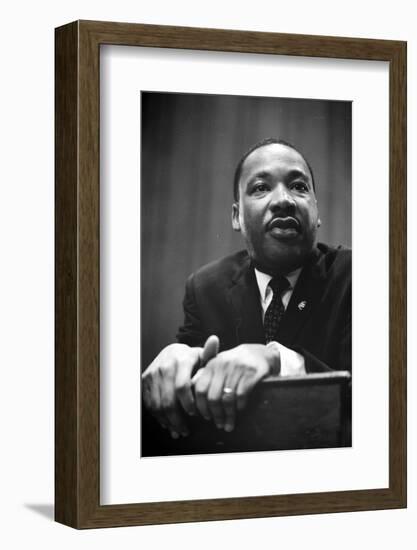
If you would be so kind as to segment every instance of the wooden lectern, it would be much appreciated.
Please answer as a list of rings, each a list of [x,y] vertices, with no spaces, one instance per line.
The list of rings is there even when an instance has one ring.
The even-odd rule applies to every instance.
[[[199,417],[186,417],[191,432],[187,438],[171,439],[169,432],[160,428],[159,424],[142,409],[141,457],[193,454],[323,448],[346,447],[351,445],[351,374],[345,371],[327,373],[311,374],[294,377],[269,377],[262,381],[253,391],[245,410],[238,413],[235,430],[230,433],[217,429],[212,421],[207,421]]]

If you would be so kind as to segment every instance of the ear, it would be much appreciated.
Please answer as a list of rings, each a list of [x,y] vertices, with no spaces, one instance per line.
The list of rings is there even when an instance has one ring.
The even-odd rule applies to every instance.
[[[234,230],[235,231],[240,232],[241,230],[240,222],[239,217],[239,204],[237,203],[233,203],[232,208],[232,226]]]

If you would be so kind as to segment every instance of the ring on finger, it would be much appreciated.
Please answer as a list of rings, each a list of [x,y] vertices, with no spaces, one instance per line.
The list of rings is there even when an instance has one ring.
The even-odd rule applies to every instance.
[[[234,390],[232,388],[228,387],[224,387],[223,390],[223,399],[226,400],[234,400],[235,394]]]

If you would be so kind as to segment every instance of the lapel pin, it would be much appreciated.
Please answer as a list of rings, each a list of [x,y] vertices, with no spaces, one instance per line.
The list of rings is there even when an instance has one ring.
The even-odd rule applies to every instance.
[[[305,300],[303,301],[302,301],[298,304],[298,308],[301,312],[304,309],[307,303]]]

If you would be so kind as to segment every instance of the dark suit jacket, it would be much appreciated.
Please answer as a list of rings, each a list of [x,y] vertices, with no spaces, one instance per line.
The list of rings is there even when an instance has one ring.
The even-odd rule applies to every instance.
[[[300,275],[280,325],[277,341],[305,356],[306,372],[318,372],[330,370],[351,370],[351,251],[341,247],[335,248],[319,243]],[[178,341],[192,346],[203,346],[208,335],[215,334],[220,338],[221,350],[229,349],[243,343],[265,343],[259,292],[253,267],[246,251],[242,251],[202,267],[187,280],[184,304],[185,320],[177,335]]]

